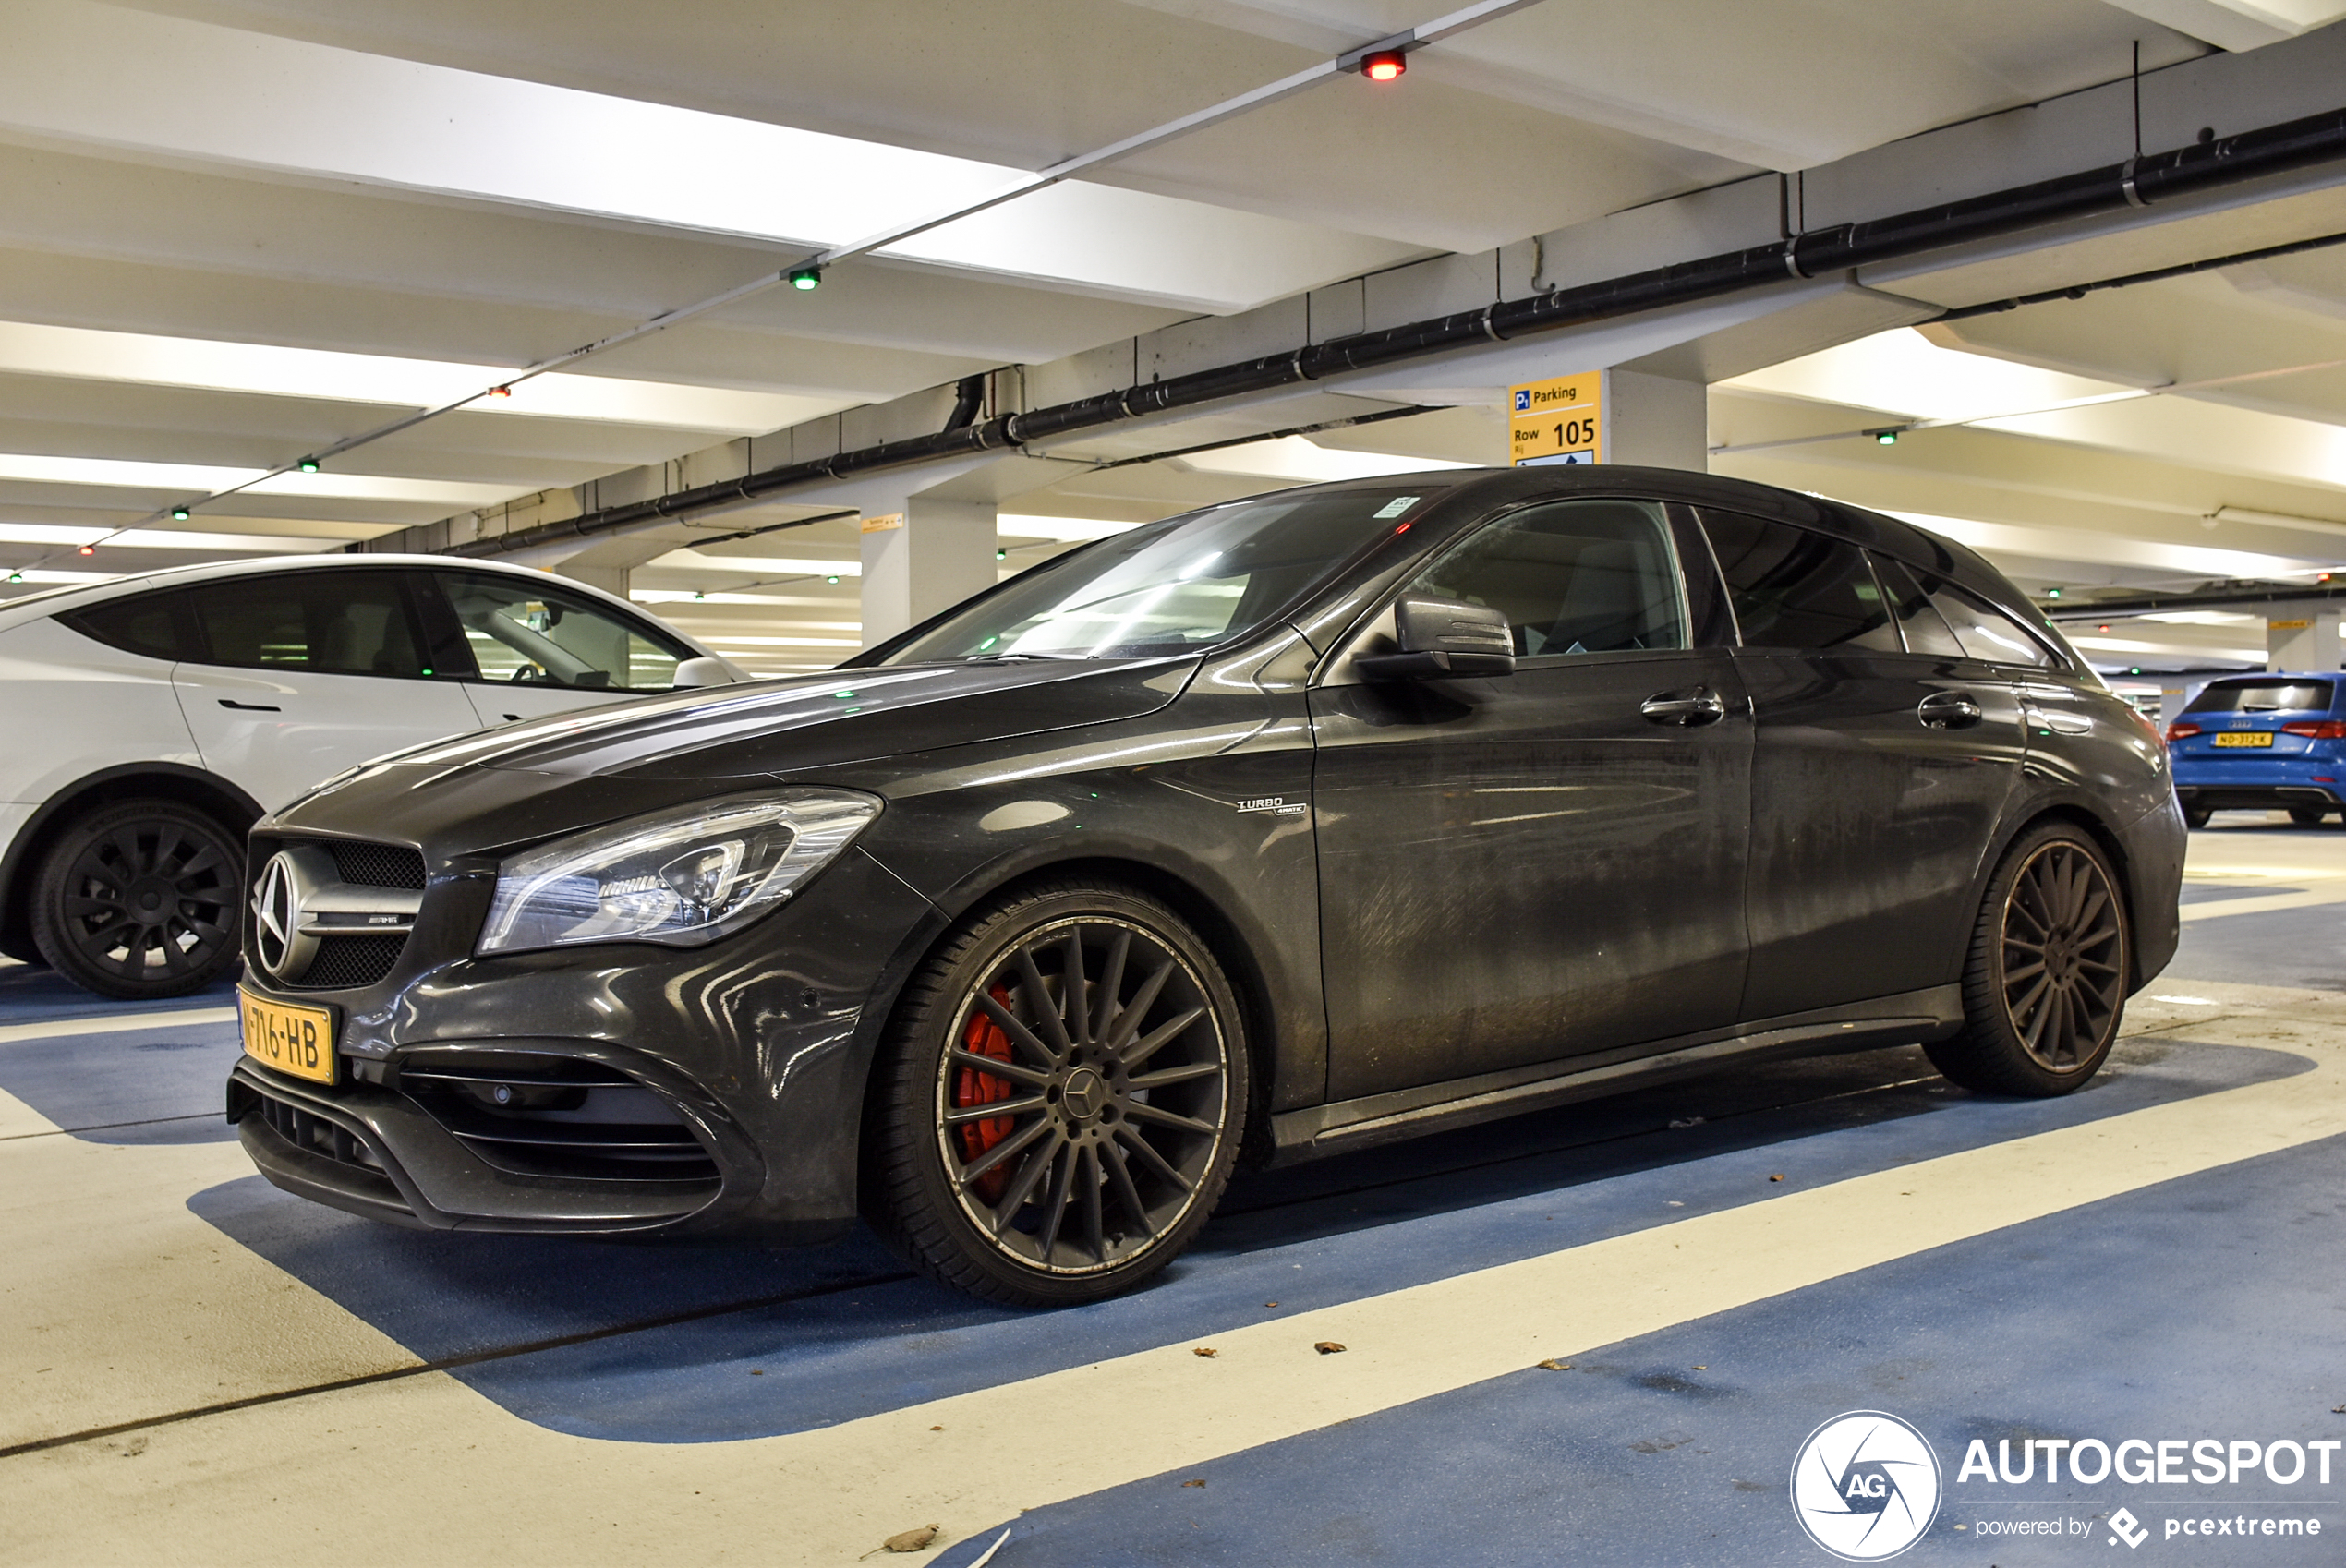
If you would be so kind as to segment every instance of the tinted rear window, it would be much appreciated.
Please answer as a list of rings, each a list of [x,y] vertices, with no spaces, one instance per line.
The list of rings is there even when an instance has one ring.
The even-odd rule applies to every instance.
[[[1809,530],[1740,514],[1705,509],[1702,517],[1725,580],[1745,646],[1844,652],[1899,652],[1902,648],[1887,606],[1860,549],[1849,543]]]
[[[2198,713],[2328,711],[2334,696],[2334,682],[2318,680],[2223,681],[2207,685],[2183,711],[2187,714]]]
[[[184,612],[186,595],[176,591],[138,596],[63,612],[55,619],[78,632],[105,645],[136,655],[162,660],[176,660],[196,656],[197,650],[190,647],[189,627]]]

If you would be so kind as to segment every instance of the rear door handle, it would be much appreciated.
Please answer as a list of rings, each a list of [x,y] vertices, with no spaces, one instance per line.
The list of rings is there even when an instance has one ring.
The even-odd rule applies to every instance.
[[[1939,729],[1966,728],[1980,722],[1984,716],[1983,706],[1966,694],[1953,691],[1934,693],[1921,699],[1917,709],[1917,719],[1925,726]]]
[[[224,698],[218,700],[221,707],[243,711],[282,712],[278,706],[251,704]]]
[[[1687,691],[1667,692],[1650,697],[1641,705],[1640,712],[1651,722],[1679,727],[1694,727],[1716,722],[1726,716],[1727,708],[1724,700],[1705,686]]]

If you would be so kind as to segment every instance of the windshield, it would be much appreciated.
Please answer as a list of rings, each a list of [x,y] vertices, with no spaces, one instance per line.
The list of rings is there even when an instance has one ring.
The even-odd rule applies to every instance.
[[[2328,711],[2332,704],[2333,682],[2320,680],[2265,680],[2219,682],[2208,686],[2183,710],[2187,714],[2232,712]]]
[[[1155,657],[1203,649],[1269,623],[1336,565],[1373,538],[1402,525],[1440,487],[1397,483],[1386,488],[1321,491],[1240,502],[1139,527],[1053,562],[958,613],[879,662],[889,664],[1028,658],[1102,659]]]

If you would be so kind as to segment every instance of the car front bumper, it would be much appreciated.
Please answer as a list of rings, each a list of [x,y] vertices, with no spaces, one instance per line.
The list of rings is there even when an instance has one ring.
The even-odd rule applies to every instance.
[[[928,902],[859,851],[850,850],[798,900],[729,940],[698,949],[623,945],[402,967],[369,992],[322,994],[252,983],[246,989],[284,1004],[336,1008],[337,1082],[331,1086],[288,1077],[246,1057],[227,1082],[227,1116],[261,1174],[287,1191],[368,1216],[426,1228],[608,1235],[711,1235],[782,1245],[828,1238],[854,1221],[860,1112],[879,1022],[939,918]],[[451,929],[476,930],[488,885],[435,887],[416,938],[427,938],[438,901]]]

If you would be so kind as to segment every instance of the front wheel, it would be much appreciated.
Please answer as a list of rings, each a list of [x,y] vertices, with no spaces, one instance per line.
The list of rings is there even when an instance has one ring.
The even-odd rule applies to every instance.
[[[867,1126],[866,1213],[894,1247],[928,1275],[991,1300],[1036,1308],[1095,1301],[1131,1288],[1170,1262],[1205,1223],[1227,1183],[1243,1131],[1249,1078],[1243,1021],[1233,991],[1211,951],[1178,915],[1152,899],[1111,885],[1052,884],[1010,896],[976,914],[912,979],[892,1021]]]
[[[2090,1079],[2107,1056],[2120,1027],[2132,958],[2126,908],[2106,857],[2089,837],[2067,824],[2048,824],[2026,834],[2009,850],[1988,886],[1964,975],[1965,1022],[1957,1034],[1925,1048],[1944,1077],[1968,1090],[2027,1097],[2048,1097],[2074,1092]]]
[[[201,989],[215,981],[236,958],[241,926],[241,848],[234,833],[200,811],[165,800],[142,800],[98,808],[67,824],[42,862],[32,889],[32,935],[44,960],[64,978],[102,995],[133,1000],[170,997]]]

